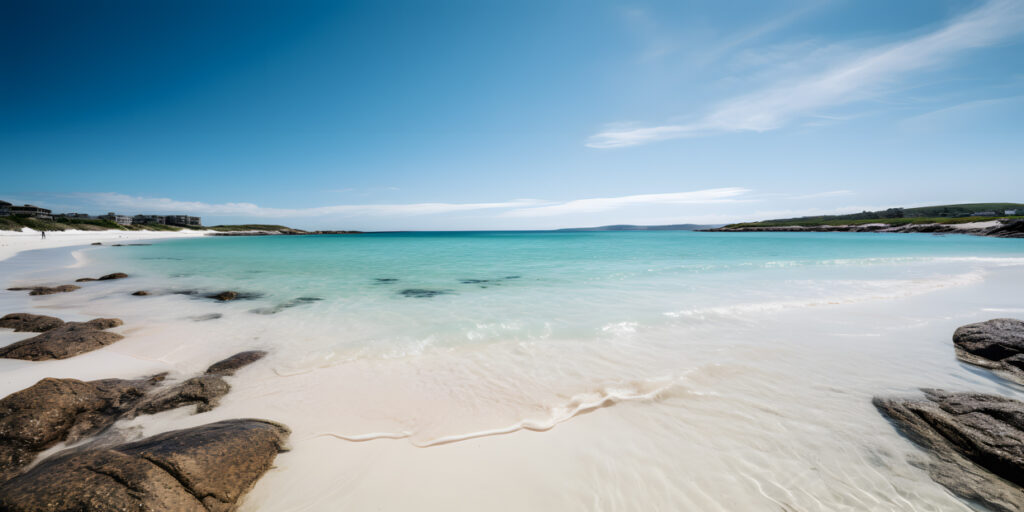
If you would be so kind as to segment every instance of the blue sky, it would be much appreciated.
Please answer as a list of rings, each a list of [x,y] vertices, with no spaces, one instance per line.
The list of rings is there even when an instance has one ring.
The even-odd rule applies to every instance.
[[[405,2],[127,1],[83,2],[4,2],[0,8],[0,199],[37,204],[62,211],[202,214],[205,223],[270,222],[309,228],[364,229],[528,229],[611,224],[711,223],[927,204],[1024,200],[1024,0],[782,1],[778,2],[412,1]]]

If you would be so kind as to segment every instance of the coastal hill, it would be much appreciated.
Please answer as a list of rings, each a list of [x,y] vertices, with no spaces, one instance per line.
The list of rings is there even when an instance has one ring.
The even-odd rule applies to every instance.
[[[1024,235],[1024,203],[971,203],[908,208],[894,208],[841,215],[813,216],[732,224],[708,230],[725,232],[748,231],[856,231],[958,233],[1006,237],[1018,237]]]
[[[677,224],[673,225],[656,225],[652,226],[634,225],[612,225],[595,227],[579,228],[568,228],[553,230],[559,232],[578,232],[601,231],[691,231],[712,229],[722,226],[720,225]]]
[[[276,234],[291,235],[314,234],[354,234],[360,232],[354,231],[307,231],[280,225],[258,224],[202,226],[191,226],[187,227],[154,223],[122,225],[109,220],[101,219],[86,219],[62,217],[57,217],[52,220],[21,216],[0,217],[0,231],[21,231],[24,227],[37,231],[51,231],[55,232],[71,230],[90,231],[173,231],[205,230],[213,231],[215,235],[250,234]]]

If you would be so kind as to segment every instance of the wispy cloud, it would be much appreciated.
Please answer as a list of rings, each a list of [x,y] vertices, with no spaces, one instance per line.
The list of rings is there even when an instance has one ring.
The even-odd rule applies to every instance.
[[[565,201],[547,201],[535,199],[519,199],[501,202],[477,203],[348,204],[302,208],[273,208],[245,202],[231,203],[212,203],[134,196],[117,193],[86,193],[73,195],[75,199],[107,209],[131,213],[185,213],[226,216],[277,218],[321,217],[336,215],[359,216],[388,216],[403,217],[476,211],[499,210],[502,217],[543,217],[569,214],[600,212],[641,205],[674,205],[731,203],[756,200],[742,197],[752,191],[744,188],[729,187],[683,192],[580,199]]]
[[[631,195],[618,197],[581,199],[550,205],[514,209],[501,214],[507,217],[532,217],[551,216],[581,213],[592,213],[639,205],[666,204],[680,205],[685,204],[707,204],[745,201],[739,197],[751,191],[744,188],[732,187],[675,193]]]
[[[591,136],[586,145],[595,148],[612,148],[638,145],[662,140],[725,132],[750,131],[761,132],[780,128],[799,117],[814,114],[823,109],[877,97],[886,93],[893,82],[910,72],[939,65],[966,50],[994,45],[1024,31],[1024,2],[1017,0],[992,0],[983,6],[954,19],[940,29],[896,44],[868,49],[855,58],[822,73],[812,74],[778,86],[729,100],[695,122],[648,127],[616,126]]]

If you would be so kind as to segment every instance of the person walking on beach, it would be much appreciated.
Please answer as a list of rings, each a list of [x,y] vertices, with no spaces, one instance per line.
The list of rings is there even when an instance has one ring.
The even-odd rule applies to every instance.
[[[46,233],[45,231],[41,231],[41,238],[44,239],[46,238]]]

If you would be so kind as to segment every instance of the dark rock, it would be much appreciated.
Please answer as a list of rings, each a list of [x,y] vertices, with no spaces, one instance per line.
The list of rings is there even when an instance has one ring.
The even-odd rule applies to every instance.
[[[1017,219],[1005,223],[990,230],[986,234],[987,236],[991,236],[1007,238],[1024,238],[1024,219]]]
[[[1013,512],[1024,510],[1024,493],[1020,486],[1024,485],[1024,403],[1004,397],[975,393],[952,393],[940,390],[925,389],[925,399],[907,399],[875,398],[873,402],[880,412],[889,418],[901,432],[932,454],[929,460],[915,464],[926,470],[933,479],[964,499],[982,504],[992,510],[1003,512]]]
[[[398,293],[403,296],[413,298],[428,298],[451,293],[451,292],[444,290],[418,289],[405,289]]]
[[[239,296],[238,292],[232,291],[224,291],[217,294],[211,295],[207,297],[221,301],[230,301],[235,299]]]
[[[489,283],[492,281],[488,279],[459,279],[459,282],[463,284],[478,284]]]
[[[206,412],[216,407],[219,403],[219,399],[230,391],[230,387],[219,375],[204,375],[189,379],[179,384],[161,389],[156,391],[141,401],[132,415],[145,414],[153,414],[164,411],[193,404],[197,406],[196,413]]]
[[[190,317],[193,321],[206,321],[218,319],[222,318],[223,315],[220,313],[211,313],[209,314],[201,315]]]
[[[954,332],[953,340],[958,358],[965,362],[990,369],[1007,378],[1024,385],[1024,321],[1013,319],[1001,318],[962,326]]]
[[[80,289],[80,287],[75,285],[62,285],[55,287],[18,287],[8,288],[9,291],[21,291],[30,290],[29,295],[47,295],[59,293],[64,293],[74,291]]]
[[[250,309],[250,312],[260,314],[275,314],[287,309],[323,300],[323,299],[316,297],[300,297],[277,305],[272,307]]]
[[[226,376],[233,375],[235,371],[256,361],[261,359],[268,354],[264,351],[255,350],[241,352],[223,360],[216,362],[207,369],[205,373],[208,375],[217,375]]]
[[[150,292],[144,290],[141,290],[134,292],[130,295],[137,296],[146,296],[150,295]]]
[[[392,284],[398,282],[398,278],[375,278],[374,283],[375,284]]]
[[[15,332],[44,332],[65,324],[61,319],[54,317],[24,313],[12,313],[0,318],[0,327],[14,329]]]
[[[6,358],[38,361],[54,359],[63,359],[94,350],[123,339],[122,335],[103,330],[122,325],[122,321],[118,319],[95,319],[87,322],[68,322],[47,331],[37,336],[16,342],[0,349],[0,357]]]
[[[168,432],[138,441],[109,448],[59,454],[0,486],[0,510],[12,512],[58,512],[171,511],[226,512],[234,509],[240,499],[271,466],[277,454],[281,451],[289,433],[285,426],[262,420],[241,419],[223,421],[192,428]]]
[[[84,278],[82,278],[76,279],[76,282],[90,282],[98,280],[96,278],[86,277]]]
[[[95,242],[90,245],[92,245],[96,246],[101,245],[103,244],[100,242]]]
[[[97,279],[101,281],[127,278],[128,276],[127,274],[119,272],[115,273],[111,273],[103,276]]]
[[[30,387],[12,394],[0,400],[0,481],[8,479],[35,457],[36,453],[63,441],[72,442],[103,430],[128,410],[142,397],[146,390],[160,380],[162,375],[150,379],[136,380],[124,380],[114,379],[85,382],[73,379],[44,379]]]

